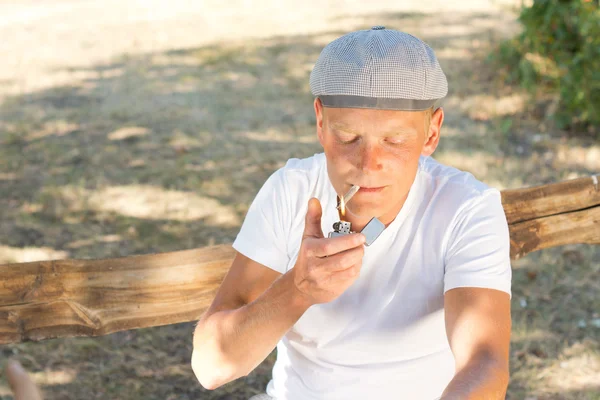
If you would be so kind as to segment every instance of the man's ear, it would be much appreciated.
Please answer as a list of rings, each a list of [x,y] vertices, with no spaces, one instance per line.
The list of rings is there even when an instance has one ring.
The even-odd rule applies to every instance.
[[[314,101],[314,107],[316,119],[316,129],[319,141],[323,147],[324,139],[324,134],[323,130],[324,120],[324,108],[320,100],[317,96]]]
[[[428,132],[426,132],[426,136],[424,145],[421,154],[425,156],[429,156],[434,153],[439,143],[440,137],[441,129],[444,119],[444,112],[441,106],[432,113]]]

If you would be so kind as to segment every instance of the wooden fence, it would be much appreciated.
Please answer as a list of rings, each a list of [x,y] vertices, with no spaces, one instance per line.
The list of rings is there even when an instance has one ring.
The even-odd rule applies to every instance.
[[[229,244],[182,251],[97,260],[62,260],[0,265],[0,344],[4,344],[61,337],[106,335],[118,331],[165,325],[198,320],[212,300],[233,259],[234,251]],[[511,245],[511,258],[517,259],[531,252],[550,247],[577,243],[600,244],[600,187],[597,175],[538,187],[502,191],[502,199],[510,229]]]

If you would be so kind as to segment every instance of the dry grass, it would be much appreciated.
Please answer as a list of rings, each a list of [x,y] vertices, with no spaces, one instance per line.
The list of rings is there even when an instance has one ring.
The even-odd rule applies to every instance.
[[[444,135],[436,158],[474,173],[480,179],[502,189],[546,183],[598,172],[598,144],[570,137],[535,119],[538,110],[516,88],[506,87],[481,59],[506,31],[512,17],[490,11],[431,14],[388,12],[368,16],[364,7],[354,15],[339,16],[334,9],[328,11],[334,27],[314,20],[304,34],[265,28],[251,38],[239,37],[195,46],[179,31],[172,40],[136,55],[117,46],[122,55],[108,59],[99,54],[89,62],[73,49],[75,62],[40,59],[35,80],[27,75],[0,86],[3,101],[0,105],[0,263],[55,258],[101,258],[184,249],[232,241],[254,195],[271,172],[291,157],[304,157],[320,151],[313,129],[314,119],[308,84],[309,70],[323,45],[346,30],[368,27],[374,23],[401,28],[424,38],[437,51],[450,82]],[[513,326],[509,399],[600,399],[600,249],[589,246],[571,246],[539,252],[514,263]],[[120,333],[98,338],[61,339],[2,347],[2,355],[18,357],[41,385],[48,399],[245,399],[265,388],[274,354],[251,375],[211,392],[203,390],[194,379],[190,366],[192,323]],[[0,380],[0,399],[11,399],[5,383]],[[186,22],[183,26],[192,34],[194,28]]]

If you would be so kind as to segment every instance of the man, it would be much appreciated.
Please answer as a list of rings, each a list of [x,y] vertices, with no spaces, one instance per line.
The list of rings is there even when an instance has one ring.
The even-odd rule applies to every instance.
[[[476,180],[472,175],[441,164],[429,157],[438,145],[444,114],[437,102],[447,94],[447,81],[431,48],[412,35],[379,26],[347,34],[325,46],[311,74],[310,83],[315,99],[316,131],[325,152],[303,160],[293,159],[269,178],[254,200],[233,246],[238,252],[213,302],[195,329],[192,367],[201,384],[211,390],[251,372],[277,347],[277,359],[266,393],[257,398],[284,400],[331,399],[503,399],[507,388],[510,327],[510,283],[509,234],[499,192]],[[352,231],[360,232],[370,219],[376,216],[386,228],[368,248],[361,232],[332,238],[326,236],[338,218],[337,199],[355,184],[361,188],[347,205],[344,219],[352,224]]]

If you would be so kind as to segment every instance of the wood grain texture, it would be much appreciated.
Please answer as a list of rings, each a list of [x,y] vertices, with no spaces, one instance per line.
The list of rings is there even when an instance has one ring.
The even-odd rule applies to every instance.
[[[96,336],[124,330],[197,320],[211,301],[227,270],[235,252],[228,244],[192,250],[100,260],[68,260],[35,262],[0,266],[0,344],[70,336]]]
[[[600,205],[600,176],[594,176],[575,179],[558,183],[520,189],[502,191],[502,201],[506,216],[509,224],[530,220],[536,218],[544,217],[587,208]]]
[[[587,209],[539,218],[509,225],[511,241],[511,259],[518,259],[529,253],[543,249],[562,245],[583,243],[588,244],[600,244],[600,206]]]
[[[102,260],[62,260],[0,265],[0,344],[40,340],[59,337],[103,335],[118,331],[171,324],[198,320],[212,300],[233,259],[235,252],[229,244],[189,250]],[[511,242],[511,256],[514,260],[539,249],[574,243],[600,244],[600,192],[597,178],[582,178],[574,180],[531,188],[502,191],[503,204],[509,223]]]

